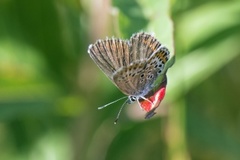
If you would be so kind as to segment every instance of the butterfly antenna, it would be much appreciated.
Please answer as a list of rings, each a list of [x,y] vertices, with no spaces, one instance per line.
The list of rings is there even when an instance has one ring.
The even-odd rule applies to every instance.
[[[125,96],[123,97],[111,102],[100,107],[98,107],[99,110],[104,108],[108,106],[121,100],[127,97],[128,96]],[[126,103],[126,102],[125,101],[125,103]]]
[[[114,124],[117,124],[119,118],[123,108],[126,104],[128,102],[128,98],[122,105],[120,109],[114,122]]]

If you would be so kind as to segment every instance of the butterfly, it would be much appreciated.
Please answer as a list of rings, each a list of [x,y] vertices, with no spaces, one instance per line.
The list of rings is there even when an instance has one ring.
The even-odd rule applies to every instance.
[[[152,117],[155,113],[156,108],[157,108],[164,97],[166,89],[167,81],[166,71],[170,66],[166,67],[166,63],[167,63],[170,57],[170,53],[168,49],[161,44],[153,35],[143,32],[138,32],[140,33],[133,34],[129,40],[124,40],[117,38],[107,38],[104,40],[98,40],[93,44],[89,45],[88,52],[92,59],[97,65],[121,92],[128,96],[127,100],[125,102],[122,106],[118,114],[117,118],[115,122],[117,122],[120,113],[125,103],[132,103],[136,101],[142,109],[147,112],[145,118],[147,119]],[[115,103],[115,101],[98,108],[100,109],[105,107],[110,104]]]

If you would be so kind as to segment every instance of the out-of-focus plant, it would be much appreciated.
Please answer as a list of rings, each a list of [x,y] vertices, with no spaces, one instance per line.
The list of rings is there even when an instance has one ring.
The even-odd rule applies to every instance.
[[[178,1],[158,0],[112,0],[53,1],[49,0],[35,1],[24,0],[20,1],[4,0],[0,2],[0,160],[11,159],[136,159],[185,159],[203,159],[234,160],[240,158],[239,152],[240,144],[239,116],[240,111],[238,101],[240,82],[239,68],[240,62],[239,52],[240,26],[240,3],[236,1],[204,1],[182,0]],[[143,30],[149,32],[154,32],[156,37],[176,55],[176,62],[168,72],[168,83],[166,96],[158,111],[157,115],[151,120],[143,120],[139,108],[135,106],[128,106],[122,114],[118,125],[113,125],[113,121],[122,102],[115,104],[104,110],[98,111],[97,107],[120,97],[121,93],[114,87],[92,62],[87,53],[87,46],[97,39],[114,36],[127,39],[134,33]]]

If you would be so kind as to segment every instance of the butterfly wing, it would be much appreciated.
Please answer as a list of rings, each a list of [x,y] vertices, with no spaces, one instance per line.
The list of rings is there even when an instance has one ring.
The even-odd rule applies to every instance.
[[[161,44],[153,35],[142,32],[135,34],[130,38],[130,46],[129,51],[131,55],[130,57],[130,61],[133,62],[139,61],[141,60],[145,60],[149,58],[161,45]]]
[[[122,92],[128,95],[139,96],[144,96],[156,86],[152,85],[157,78],[162,72],[164,68],[164,64],[166,63],[169,58],[169,52],[166,47],[161,47],[163,48],[160,48],[151,55],[149,59],[136,62],[132,63],[132,64],[122,69],[114,74],[113,79],[115,83],[119,88]]]
[[[152,69],[152,67],[148,65],[148,59],[155,54],[157,50],[161,47],[161,44],[153,35],[142,32],[139,33],[135,34],[130,38],[129,43],[129,51],[128,56],[126,55],[127,58],[125,58],[127,66],[122,67],[122,68],[113,75],[113,79],[115,83],[122,92],[128,95],[143,95],[146,90],[147,85],[152,81],[148,81],[154,78],[150,73],[155,71],[150,69]],[[147,68],[148,73],[145,73]],[[157,74],[152,74],[155,75]]]
[[[117,39],[111,38],[113,39],[99,40],[94,44],[91,44],[88,49],[88,52],[90,56],[93,60],[104,73],[112,80],[112,75],[118,70],[124,66],[126,66],[129,64],[125,63],[129,61],[129,47],[128,42],[123,40]]]
[[[165,64],[166,64],[170,56],[170,54],[169,50],[165,47],[161,47],[158,51],[151,56],[147,62],[146,68],[145,71],[146,76],[148,80],[146,83],[146,86],[150,86],[150,89],[154,89],[158,87],[161,83],[163,81],[159,81],[157,84],[156,81],[160,75],[164,75],[166,73],[163,73],[165,68]]]
[[[144,69],[146,65],[146,61],[142,61],[140,62],[135,62],[130,65],[126,67],[124,67],[120,70],[116,72],[113,76],[113,80],[114,82],[123,93],[127,95],[134,95],[132,96],[140,95],[142,91],[141,88],[143,88],[144,84],[146,83],[146,79],[143,76]]]
[[[150,34],[140,32],[132,36],[129,41],[122,40],[118,39],[113,39],[99,40],[95,43],[89,46],[88,52],[90,56],[99,67],[114,83],[124,94],[129,95],[144,95],[150,89],[153,82],[156,78],[164,66],[165,61],[163,57],[168,57],[169,52],[166,53],[162,50],[160,42]]]

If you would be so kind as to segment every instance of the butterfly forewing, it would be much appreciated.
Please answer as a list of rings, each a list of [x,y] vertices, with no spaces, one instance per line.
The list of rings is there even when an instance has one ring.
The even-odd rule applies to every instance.
[[[130,47],[131,61],[133,62],[145,59],[148,59],[161,45],[159,41],[150,34],[147,34],[143,32],[135,34],[130,38]]]
[[[129,46],[127,42],[123,40],[115,39],[107,39],[105,40],[100,40],[96,42],[96,43],[89,46],[88,52],[90,56],[103,72],[112,80],[112,75],[123,66],[125,66],[127,65],[126,60],[130,59],[125,56],[128,55],[129,55]]]

